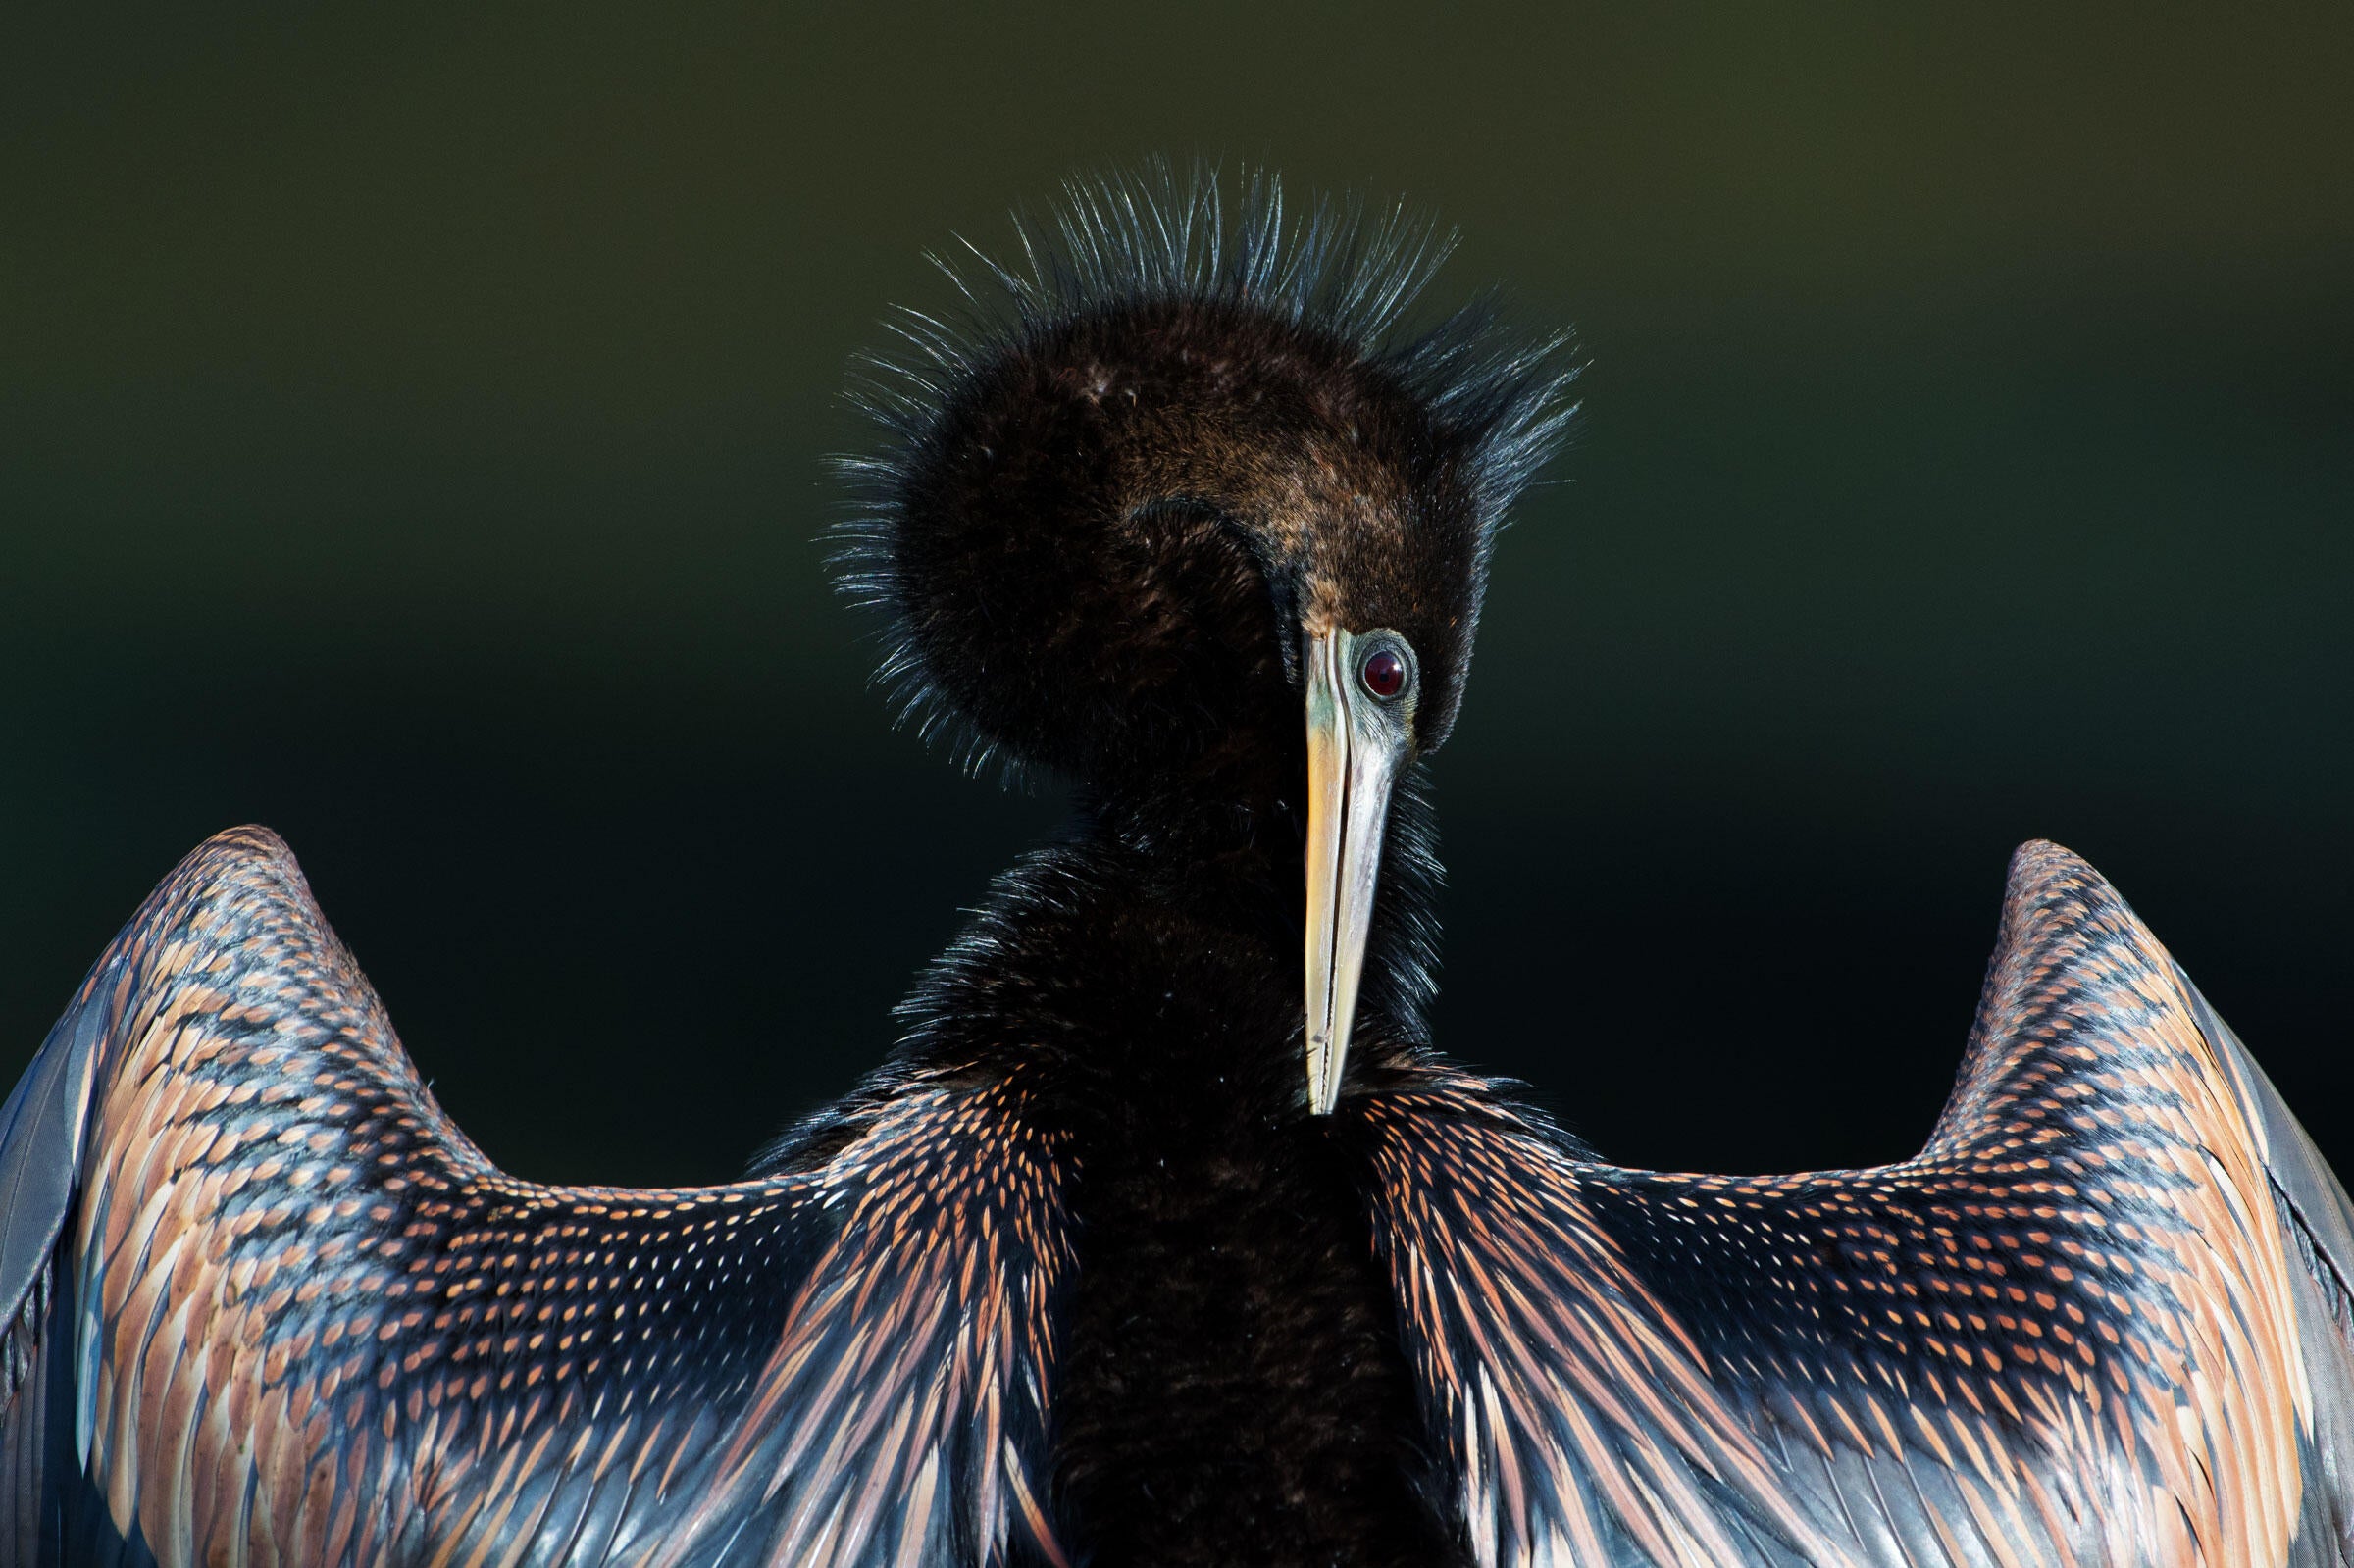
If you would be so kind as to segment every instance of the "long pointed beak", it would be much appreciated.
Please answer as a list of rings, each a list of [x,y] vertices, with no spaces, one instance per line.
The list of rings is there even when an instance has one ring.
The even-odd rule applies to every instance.
[[[1353,635],[1338,628],[1305,635],[1308,782],[1305,946],[1305,1051],[1309,1109],[1316,1114],[1330,1114],[1339,1096],[1374,904],[1387,810],[1406,747],[1405,736],[1373,699],[1356,688]]]

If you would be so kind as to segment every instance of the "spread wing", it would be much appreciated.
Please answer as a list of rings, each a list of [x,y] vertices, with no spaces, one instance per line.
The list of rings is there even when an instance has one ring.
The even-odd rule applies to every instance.
[[[2003,929],[1959,1084],[1923,1154],[1886,1169],[1759,1179],[1654,1174],[1601,1165],[1481,1080],[1426,1063],[1360,1100],[1378,1243],[1389,1262],[1433,1441],[1448,1458],[1472,1554],[1482,1564],[1723,1565],[2316,1565],[2354,1562],[2347,1519],[2354,1386],[2345,1279],[2354,1251],[2346,1195],[2264,1078],[2115,890],[2075,856],[2037,842],[2015,858]]]
[[[541,1187],[501,1174],[449,1123],[419,1080],[372,990],[319,915],[289,852],[270,834],[242,829],[208,841],[160,887],[101,960],[0,1116],[0,1563],[604,1565],[988,1563],[1015,1554],[1059,1561],[1039,1505],[1054,1304],[1069,1268],[1053,1148],[1026,1127],[1018,1083],[901,1075],[879,1084],[790,1171],[734,1186],[671,1191]]]

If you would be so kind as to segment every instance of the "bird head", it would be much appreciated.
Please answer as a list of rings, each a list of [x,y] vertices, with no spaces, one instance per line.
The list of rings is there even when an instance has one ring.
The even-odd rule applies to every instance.
[[[1275,823],[1305,854],[1305,1035],[1309,1107],[1329,1112],[1337,1095],[1365,957],[1392,794],[1409,766],[1442,744],[1459,708],[1495,529],[1568,416],[1561,340],[1512,340],[1478,307],[1407,336],[1397,326],[1448,247],[1426,225],[1326,205],[1289,226],[1274,182],[1254,179],[1230,203],[1210,177],[1140,178],[1071,186],[1050,227],[1024,226],[1022,271],[979,259],[959,322],[913,315],[897,324],[912,347],[865,389],[891,437],[882,456],[851,464],[868,505],[849,529],[848,583],[889,611],[897,640],[887,664],[926,725],[953,719],[974,751],[1063,773],[1147,833],[1208,824],[1261,835]]]

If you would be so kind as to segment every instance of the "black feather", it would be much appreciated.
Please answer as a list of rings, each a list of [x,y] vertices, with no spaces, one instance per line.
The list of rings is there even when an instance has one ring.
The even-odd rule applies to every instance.
[[[1515,330],[1494,292],[1417,326],[1413,312],[1457,239],[1404,204],[1325,197],[1289,207],[1277,176],[1248,171],[1230,182],[1201,163],[1183,174],[1156,160],[1131,173],[1071,180],[1044,219],[1015,215],[1013,260],[999,260],[966,240],[959,255],[933,258],[956,289],[954,305],[939,315],[904,307],[890,325],[899,346],[861,359],[848,395],[878,433],[871,451],[837,459],[852,507],[833,531],[838,585],[847,597],[886,616],[880,677],[920,734],[944,739],[971,772],[998,766],[1011,778],[1041,760],[965,712],[927,647],[906,559],[927,472],[966,433],[956,415],[981,386],[1011,364],[1047,354],[1077,324],[1192,309],[1221,312],[1240,336],[1252,326],[1281,328],[1326,346],[1338,374],[1354,373],[1397,386],[1427,422],[1429,436],[1468,490],[1471,568],[1468,603],[1475,616],[1493,539],[1510,505],[1559,446],[1576,410],[1568,391],[1579,371],[1567,333]]]

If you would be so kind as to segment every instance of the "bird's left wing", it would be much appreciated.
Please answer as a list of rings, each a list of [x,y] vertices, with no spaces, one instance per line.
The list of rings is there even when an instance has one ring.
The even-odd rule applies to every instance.
[[[1434,1063],[1412,1064],[1357,1100],[1378,1244],[1391,1266],[1405,1340],[1476,1560],[1496,1564],[1910,1568],[2345,1565],[2353,1561],[2354,1370],[2346,1280],[2354,1249],[2345,1193],[2262,1076],[2113,887],[2066,850],[2030,843],[2015,859],[2004,926],[1958,1086],[1923,1154],[1885,1169],[1758,1179],[1665,1175],[1600,1165],[1484,1081]]]
[[[46,1563],[365,1565],[383,1562],[564,1565],[985,1563],[1056,1554],[1039,1502],[1054,1301],[1068,1268],[1053,1152],[1023,1119],[1019,1087],[1003,1078],[889,1080],[778,1176],[724,1188],[660,1190],[545,1187],[500,1173],[441,1114],[276,836],[245,829],[208,841],[161,886],[105,954],[0,1116],[0,1568]]]

